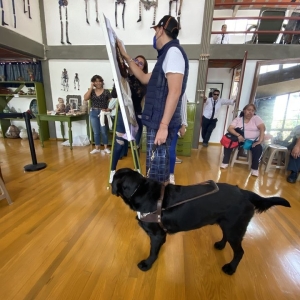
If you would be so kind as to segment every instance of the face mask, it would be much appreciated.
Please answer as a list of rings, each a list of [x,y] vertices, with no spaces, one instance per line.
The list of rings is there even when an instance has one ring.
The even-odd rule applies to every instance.
[[[154,35],[153,40],[153,48],[156,49],[157,49],[156,46],[156,35]]]

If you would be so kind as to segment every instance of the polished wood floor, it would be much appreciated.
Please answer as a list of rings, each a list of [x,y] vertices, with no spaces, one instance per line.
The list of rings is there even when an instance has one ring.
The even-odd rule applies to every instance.
[[[85,299],[107,300],[114,299],[173,300],[216,299],[241,300],[300,299],[300,211],[299,182],[292,184],[286,183],[284,171],[273,170],[256,178],[250,176],[246,165],[237,165],[228,170],[220,171],[221,147],[215,146],[194,150],[190,158],[183,157],[183,163],[176,165],[176,183],[185,185],[197,183],[208,179],[235,184],[265,196],[279,195],[290,201],[292,208],[276,207],[252,219],[243,242],[245,254],[235,274],[230,277],[221,271],[222,265],[231,260],[232,252],[228,244],[223,251],[214,250],[213,243],[222,237],[218,226],[208,226],[194,231],[168,236],[167,242],[162,248],[159,258],[149,272],[142,272],[135,265],[148,255],[149,239],[136,223],[135,214],[118,198],[112,195],[107,186],[109,155],[90,155],[91,147],[75,147],[73,151],[55,141],[47,141],[43,150],[35,140],[37,160],[48,164],[47,168],[36,172],[24,173],[23,166],[32,163],[27,140],[0,139],[0,159],[6,186],[14,203],[10,207],[5,200],[0,201],[0,299],[36,299],[47,300]],[[132,161],[129,157],[119,162],[119,167],[132,166]],[[141,160],[143,167],[145,158],[142,153]]]

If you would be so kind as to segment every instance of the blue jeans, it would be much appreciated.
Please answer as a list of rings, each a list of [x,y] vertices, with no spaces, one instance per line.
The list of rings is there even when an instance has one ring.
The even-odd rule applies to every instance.
[[[91,109],[90,112],[90,118],[93,131],[94,135],[94,141],[96,146],[100,146],[100,134],[101,132],[102,143],[105,145],[109,144],[108,143],[108,136],[107,127],[105,126],[100,126],[100,120],[98,116],[100,114],[101,110],[102,109]]]
[[[177,131],[171,143],[170,150],[170,174],[174,174],[176,159],[176,148],[178,137],[179,137],[177,133],[181,127],[180,125],[177,129]]]
[[[127,156],[128,148],[128,141],[123,138],[116,135],[115,140],[113,153],[112,158],[111,170],[116,170],[117,164],[119,159],[124,156]],[[120,110],[119,109],[118,116],[116,126],[116,132],[120,133],[125,134],[125,127],[122,115]],[[137,133],[135,137],[137,146],[139,145],[142,133],[143,126],[140,118],[136,115],[137,122],[139,126],[138,132]],[[137,164],[137,158],[135,158],[136,162],[136,166]]]

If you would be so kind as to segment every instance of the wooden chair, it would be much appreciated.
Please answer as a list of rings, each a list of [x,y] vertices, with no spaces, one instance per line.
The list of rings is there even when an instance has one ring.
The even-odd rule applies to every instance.
[[[246,156],[241,156],[240,154],[240,150],[239,148],[235,148],[233,152],[233,153],[231,161],[230,166],[233,167],[235,163],[240,164],[247,164],[249,169],[251,168],[252,160],[252,154],[250,150],[247,150],[247,152]]]
[[[265,172],[268,172],[271,168],[286,169],[288,163],[289,157],[289,151],[286,147],[274,144],[270,144],[266,149],[263,155],[262,160],[262,164],[265,165]]]
[[[0,200],[5,199],[6,199],[9,205],[10,205],[14,202],[12,202],[7,190],[3,181],[1,177],[0,179],[0,192],[1,192],[0,196]]]

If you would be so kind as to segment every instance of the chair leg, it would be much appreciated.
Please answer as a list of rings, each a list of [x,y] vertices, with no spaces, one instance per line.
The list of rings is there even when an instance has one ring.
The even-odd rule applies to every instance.
[[[274,157],[274,156],[276,153],[276,151],[270,151],[269,157],[267,162],[266,165],[265,172],[268,172],[271,167]]]
[[[9,205],[10,205],[14,202],[12,202],[8,192],[2,179],[1,177],[0,179],[0,189],[1,189],[3,193],[4,194],[0,195],[0,200],[5,199],[6,199]]]
[[[233,150],[233,154],[231,160],[230,167],[234,167],[233,166],[237,158],[238,152],[238,148],[237,148]]]

